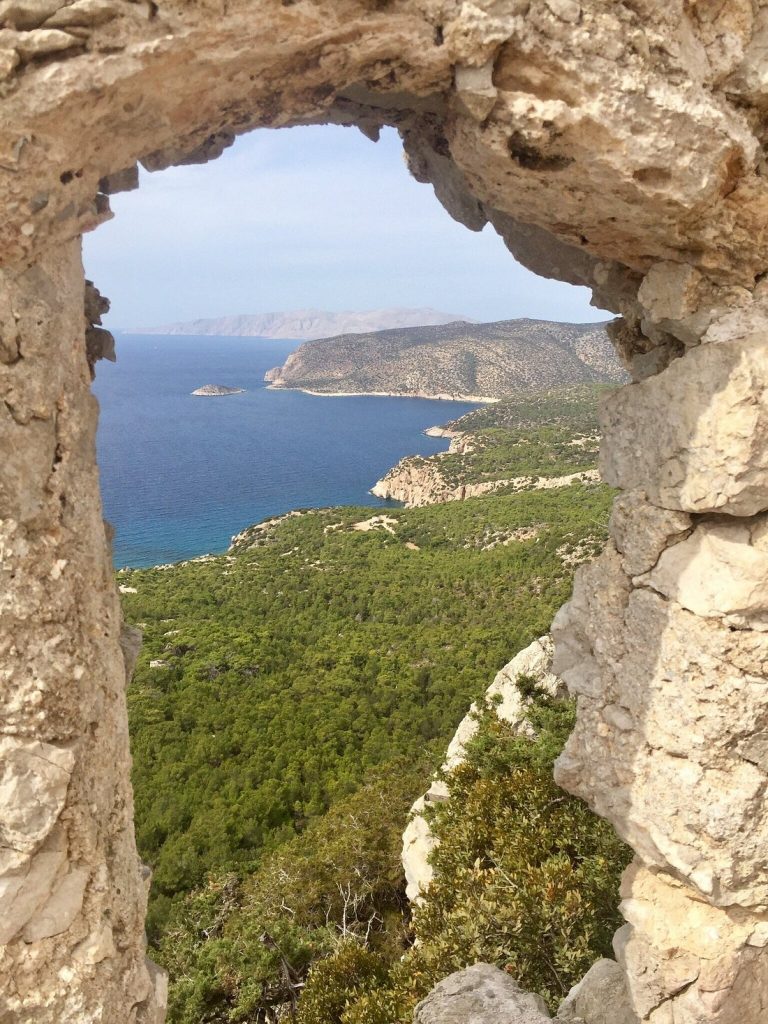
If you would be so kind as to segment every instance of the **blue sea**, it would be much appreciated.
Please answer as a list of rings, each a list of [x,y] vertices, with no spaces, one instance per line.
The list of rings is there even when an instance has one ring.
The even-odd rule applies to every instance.
[[[432,454],[447,447],[447,440],[426,437],[422,431],[476,408],[468,403],[377,397],[319,397],[292,391],[269,390],[263,381],[265,371],[282,363],[301,342],[245,338],[117,335],[117,364],[99,362],[94,390],[101,404],[98,448],[105,516],[115,528],[114,559],[116,567],[153,565],[226,550],[232,536],[246,526],[292,509],[347,504],[378,506],[389,504],[369,495],[369,487],[406,454]],[[207,383],[246,388],[245,393],[222,397],[195,397],[189,393]]]

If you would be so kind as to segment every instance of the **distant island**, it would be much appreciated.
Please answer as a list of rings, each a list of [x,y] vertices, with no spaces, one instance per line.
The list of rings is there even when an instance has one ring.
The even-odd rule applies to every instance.
[[[157,327],[127,329],[126,333],[144,335],[203,335],[256,337],[266,339],[314,340],[344,334],[364,334],[387,329],[437,325],[459,322],[472,323],[472,319],[458,314],[441,312],[430,308],[393,308],[365,311],[349,311],[335,312],[311,309],[261,314],[232,315],[218,318],[200,319]]]
[[[244,393],[245,389],[236,387],[231,387],[222,385],[206,384],[190,393],[195,396],[204,396],[208,397],[221,396]]]
[[[347,334],[317,342],[306,342],[291,354],[283,365],[272,369],[264,376],[272,388],[286,388],[327,395],[374,394],[490,402],[527,392],[574,385],[619,383],[628,379],[606,332],[606,323],[573,324],[527,319],[520,319],[481,324],[462,323],[381,331],[358,335]]]

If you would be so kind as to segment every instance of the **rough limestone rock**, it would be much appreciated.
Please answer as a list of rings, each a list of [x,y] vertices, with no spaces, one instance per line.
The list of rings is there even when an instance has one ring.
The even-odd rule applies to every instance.
[[[767,1016],[765,922],[768,895],[766,784],[768,757],[762,514],[768,510],[768,356],[768,129],[768,7],[763,0],[504,0],[197,0],[0,0],[0,448],[0,734],[3,744],[0,885],[3,948],[0,952],[0,1019],[38,1024],[160,1024],[168,994],[162,976],[145,962],[142,922],[147,894],[133,835],[119,607],[101,513],[94,450],[96,406],[88,390],[95,360],[112,354],[80,262],[79,237],[110,217],[109,195],[135,186],[138,163],[149,171],[216,158],[249,128],[311,123],[355,124],[372,140],[385,124],[400,130],[411,174],[432,186],[448,212],[472,231],[491,223],[515,257],[538,273],[591,288],[597,306],[621,315],[610,334],[634,381],[605,402],[602,463],[604,479],[632,495],[618,500],[606,554],[579,572],[573,599],[556,620],[557,671],[578,699],[578,724],[558,767],[558,779],[613,821],[639,858],[625,885],[626,926],[615,946],[641,1024],[763,1024]],[[57,753],[45,770],[35,755],[48,744]],[[36,808],[22,807],[22,793],[34,794]]]
[[[758,914],[715,908],[708,901],[695,897],[683,883],[665,874],[652,872],[636,863],[627,870],[622,885],[622,911],[629,923],[613,939],[618,961],[625,967],[633,1007],[641,1020],[694,1024],[709,1020],[722,1024],[737,1024],[746,1020],[763,1020],[768,1010],[768,920],[764,912]]]
[[[121,623],[98,492],[98,478],[93,458],[96,413],[85,341],[85,287],[78,241],[73,241],[28,269],[0,271],[0,313],[5,353],[0,364],[0,443],[8,470],[0,486],[0,700],[1,711],[0,753],[0,1018],[18,1022],[142,1021],[153,1001],[153,982],[145,965],[143,925],[146,891],[133,839],[128,742],[124,701],[126,662],[134,659],[138,641],[134,631],[127,632],[125,660],[120,645]]]
[[[556,1021],[566,1024],[637,1024],[638,1018],[632,1007],[625,972],[617,962],[609,959],[601,959],[590,969],[584,977],[570,992],[558,1009]]]
[[[555,667],[579,701],[578,724],[556,766],[557,782],[586,799],[648,863],[688,879],[693,888],[717,906],[737,904],[747,907],[768,903],[768,878],[764,870],[764,852],[768,838],[768,810],[762,795],[768,779],[768,692],[764,679],[768,647],[767,633],[730,628],[717,618],[702,618],[650,589],[633,583],[623,572],[618,554],[611,547],[595,562],[580,571],[571,603],[558,614],[552,629],[557,641]]]
[[[663,551],[653,569],[637,579],[638,584],[647,586],[702,618],[718,618],[732,627],[768,630],[768,516],[762,515],[753,518],[735,521],[726,517],[700,522],[692,533],[678,544]]]
[[[705,345],[676,360],[656,376],[618,390],[604,405],[602,424],[605,437],[599,468],[605,481],[620,488],[644,488],[649,500],[660,507],[698,513],[721,511],[733,515],[751,516],[768,508],[768,350],[763,333],[739,341]]]
[[[543,1024],[551,1019],[545,1004],[538,995],[522,992],[509,975],[492,965],[480,963],[449,976],[437,985],[426,999],[418,1004],[414,1013],[414,1024]]]
[[[541,689],[553,697],[565,696],[565,689],[561,681],[552,673],[553,646],[551,638],[545,635],[521,651],[499,671],[486,692],[486,699],[493,704],[499,718],[515,726],[521,734],[531,735],[531,727],[525,716],[531,698],[524,698],[517,686],[518,677],[525,676],[534,678]],[[427,792],[413,804],[403,838],[402,861],[407,884],[406,893],[411,902],[418,900],[433,878],[433,870],[429,860],[437,842],[424,815],[426,806],[449,799],[448,785],[440,778],[435,778]],[[447,749],[441,773],[449,773],[464,760],[465,746],[478,730],[477,708],[475,704],[460,723]]]
[[[688,535],[693,519],[685,513],[666,510],[650,504],[642,491],[628,491],[618,496],[614,502],[610,522],[611,534],[616,548],[621,554],[624,571],[630,576],[638,576],[651,570],[656,564],[662,552]]]

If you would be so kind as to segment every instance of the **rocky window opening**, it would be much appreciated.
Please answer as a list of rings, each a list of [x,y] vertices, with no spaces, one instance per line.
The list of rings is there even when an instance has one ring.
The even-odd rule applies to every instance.
[[[554,671],[577,701],[576,725],[554,770],[557,781],[611,823],[636,855],[621,884],[623,926],[614,937],[615,979],[630,1000],[623,1018],[610,998],[587,999],[577,1014],[588,1022],[761,1022],[768,1006],[765,901],[763,520],[766,512],[765,379],[764,10],[759,3],[657,5],[568,0],[453,5],[426,0],[204,4],[20,0],[0,5],[2,267],[0,281],[0,378],[3,390],[2,447],[2,800],[3,1014],[21,1021],[161,1021],[164,1012],[165,978],[145,957],[146,883],[134,842],[124,690],[136,651],[122,621],[104,528],[94,453],[96,418],[88,361],[109,350],[98,323],[102,302],[85,284],[79,238],[109,217],[110,194],[134,181],[137,161],[159,168],[214,157],[246,129],[313,123],[356,124],[371,135],[386,124],[400,130],[413,176],[432,185],[450,215],[472,229],[490,222],[516,258],[539,274],[591,288],[598,305],[620,318],[612,339],[632,380],[602,404],[602,478],[618,491],[604,553],[578,571],[572,597],[554,619]],[[435,990],[420,1022],[470,1015],[499,995],[534,1022],[544,1016],[540,1004],[479,972]],[[605,991],[600,971],[588,974],[583,992]]]

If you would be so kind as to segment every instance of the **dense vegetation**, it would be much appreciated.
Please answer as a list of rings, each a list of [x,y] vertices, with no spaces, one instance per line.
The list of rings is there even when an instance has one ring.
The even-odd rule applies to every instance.
[[[488,713],[465,765],[450,780],[452,799],[438,810],[432,826],[441,839],[429,901],[411,924],[399,859],[407,808],[426,784],[460,718],[512,655],[547,629],[554,612],[568,596],[574,563],[598,551],[604,536],[611,492],[603,486],[582,483],[559,489],[480,498],[419,509],[342,508],[297,512],[245,530],[226,554],[171,566],[119,572],[126,615],[144,630],[144,647],[129,693],[138,840],[142,855],[155,869],[148,930],[154,953],[171,971],[171,1024],[276,1021],[280,1007],[297,1005],[300,1024],[406,1024],[414,1004],[439,977],[478,958],[497,962],[554,1004],[588,962],[609,949],[615,879],[624,857],[609,829],[553,786],[550,764],[570,724],[570,707],[536,703],[537,742],[521,741]],[[469,414],[478,433],[502,435],[508,474],[550,460],[572,473],[587,447],[570,443],[594,429],[594,392],[586,389],[509,408],[506,402]]]
[[[400,758],[374,773],[361,788],[272,854],[243,882],[235,874],[218,874],[175,906],[157,953],[175,978],[170,1024],[278,1020],[280,1006],[295,1005],[299,1024],[410,1024],[414,1004],[450,971],[484,959],[510,971],[524,987],[540,992],[554,1006],[597,957],[608,954],[617,919],[614,894],[628,855],[607,824],[591,815],[583,803],[560,792],[552,780],[552,763],[572,723],[572,706],[541,699],[529,713],[538,732],[537,740],[522,739],[487,708],[464,765],[449,777],[451,799],[436,808],[431,825],[441,844],[434,858],[435,877],[424,906],[409,924],[400,865],[400,832],[417,780],[430,758],[414,764]]]
[[[598,402],[601,396],[610,393],[611,388],[605,385],[587,384],[569,388],[531,393],[510,397],[498,402],[481,406],[457,419],[447,423],[445,427],[460,432],[473,433],[485,429],[502,428],[517,432],[526,432],[544,427],[563,427],[568,429],[572,438],[580,436],[595,436],[599,430]],[[516,468],[513,462],[507,469]]]
[[[512,654],[547,629],[555,610],[567,597],[572,572],[562,555],[582,542],[597,545],[607,517],[607,489],[577,486],[559,491],[479,500],[421,510],[387,509],[391,529],[354,530],[353,525],[371,516],[371,509],[336,509],[295,515],[244,537],[230,555],[156,569],[121,571],[126,612],[145,632],[144,652],[129,692],[139,844],[143,855],[155,868],[156,914],[166,898],[196,886],[213,867],[252,867],[261,851],[290,837],[358,785],[366,769],[399,754],[413,755],[430,739],[447,739],[469,705]],[[518,529],[535,522],[539,534],[527,541],[510,540]]]
[[[566,390],[508,399],[482,407],[449,424],[449,428],[463,434],[462,451],[431,458],[450,487],[513,477],[555,477],[596,468],[599,444],[597,402],[607,388],[596,385],[587,385]]]
[[[619,382],[626,378],[603,324],[573,324],[527,319],[481,324],[454,323],[449,325],[398,329],[362,334],[349,334],[306,343],[290,355],[284,366],[271,370],[267,376],[275,385],[334,393],[395,392],[399,394],[470,395],[498,398],[551,388],[560,388],[594,382]]]
[[[528,716],[538,733],[534,741],[522,737],[485,707],[477,736],[468,745],[466,761],[447,777],[450,799],[433,807],[431,826],[440,843],[432,857],[435,874],[423,905],[415,911],[411,934],[418,944],[397,960],[357,942],[339,946],[335,954],[313,966],[299,1012],[299,1024],[411,1024],[414,1006],[442,977],[475,962],[489,962],[509,971],[523,988],[541,994],[553,1010],[597,958],[610,954],[612,935],[620,920],[615,905],[619,876],[630,856],[607,823],[595,817],[582,802],[563,793],[552,781],[552,765],[573,723],[573,706],[538,695]]]
[[[376,493],[385,493],[413,504],[451,500],[465,497],[465,486],[494,484],[493,493],[500,494],[535,488],[539,480],[591,471],[596,468],[599,442],[598,400],[611,389],[604,385],[593,384],[510,398],[479,408],[445,425],[453,437],[450,451],[427,457],[408,456],[392,468],[377,487]]]
[[[400,837],[410,804],[432,765],[429,754],[414,759],[398,758],[373,771],[355,793],[342,799],[324,816],[310,823],[305,831],[266,856],[254,873],[213,872],[204,884],[174,904],[154,955],[168,968],[172,979],[170,1023],[178,1024],[261,1020],[298,998],[311,963],[332,955],[349,942],[362,949],[378,964],[388,964],[402,954],[407,944],[406,906],[400,861]]]

